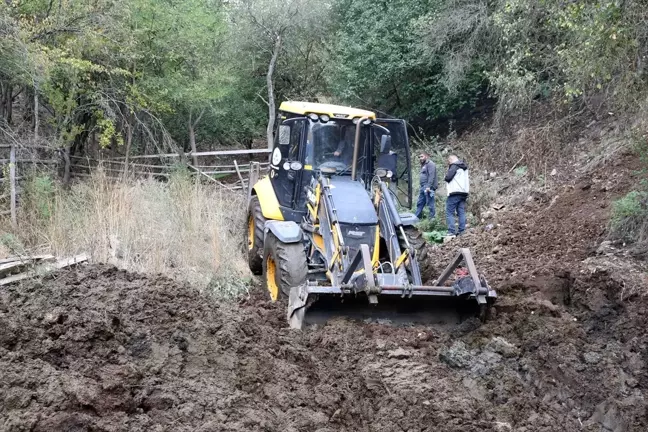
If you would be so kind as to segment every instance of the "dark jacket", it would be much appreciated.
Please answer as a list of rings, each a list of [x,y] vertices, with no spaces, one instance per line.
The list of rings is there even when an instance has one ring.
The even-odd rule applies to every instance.
[[[455,195],[460,195],[467,196],[469,193],[469,185],[468,166],[465,162],[460,160],[450,165],[444,179],[448,185],[447,184],[448,196]]]
[[[438,188],[438,184],[436,164],[430,160],[422,165],[420,175],[420,184],[421,188],[430,188],[431,190],[435,190]]]

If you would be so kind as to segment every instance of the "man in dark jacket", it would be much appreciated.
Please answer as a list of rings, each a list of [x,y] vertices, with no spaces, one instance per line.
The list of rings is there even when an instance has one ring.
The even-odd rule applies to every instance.
[[[423,215],[423,210],[427,202],[429,209],[429,219],[434,219],[436,215],[435,212],[435,192],[438,187],[437,171],[435,163],[430,160],[428,153],[421,153],[419,156],[419,160],[421,165],[420,178],[420,192],[418,197],[416,214],[417,218],[422,219]]]
[[[463,161],[459,160],[457,156],[451,155],[448,159],[449,168],[445,178],[447,185],[446,218],[449,236],[455,236],[457,232],[455,225],[454,215],[456,212],[459,220],[458,234],[462,234],[465,230],[466,220],[465,207],[469,192],[469,184],[468,165]]]
[[[354,128],[350,126],[346,126],[341,132],[341,136],[337,147],[334,152],[334,156],[340,158],[340,161],[346,164],[352,164],[355,137],[354,132]]]

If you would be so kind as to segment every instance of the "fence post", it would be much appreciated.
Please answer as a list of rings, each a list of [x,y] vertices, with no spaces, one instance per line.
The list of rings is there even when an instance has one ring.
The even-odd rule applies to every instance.
[[[246,188],[246,185],[236,160],[234,160],[234,164],[235,168],[242,185],[242,188],[245,192]]]
[[[11,192],[10,190],[11,198],[10,196],[11,216],[12,224],[15,229],[17,226],[16,203],[16,152],[15,143],[12,143],[10,153],[10,186]]]
[[[250,162],[249,173],[249,177],[247,191],[247,202],[249,203],[251,197],[252,189],[257,182],[260,176],[260,166],[258,162]]]

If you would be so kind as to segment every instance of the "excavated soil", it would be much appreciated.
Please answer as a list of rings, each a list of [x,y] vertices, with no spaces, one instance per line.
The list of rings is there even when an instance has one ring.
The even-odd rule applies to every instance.
[[[608,185],[577,184],[528,201],[526,209],[491,215],[492,230],[478,229],[432,253],[439,262],[451,256],[461,244],[473,248],[479,266],[500,295],[493,317],[484,325],[448,327],[394,325],[338,319],[299,332],[286,329],[283,306],[265,301],[262,291],[238,305],[221,303],[187,286],[165,278],[137,275],[97,264],[57,273],[46,279],[0,289],[0,431],[318,431],[648,431],[648,402],[644,393],[648,386],[648,304],[642,286],[628,287],[626,275],[604,265],[616,254],[600,248],[610,201],[628,186],[622,181]]]

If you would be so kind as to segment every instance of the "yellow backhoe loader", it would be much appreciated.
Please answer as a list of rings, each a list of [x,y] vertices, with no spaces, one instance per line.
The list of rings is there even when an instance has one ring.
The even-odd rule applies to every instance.
[[[436,303],[448,304],[447,300],[466,305],[483,319],[496,298],[496,293],[476,270],[469,249],[461,249],[430,286],[423,284],[431,269],[438,266],[424,250],[425,242],[414,226],[418,220],[413,214],[398,209],[411,207],[412,189],[409,141],[404,120],[377,118],[373,112],[335,105],[287,101],[280,106],[268,175],[250,183],[246,236],[248,262],[252,273],[261,274],[272,301],[288,298],[287,318],[291,327],[301,329],[310,306],[325,300],[335,305],[362,304],[372,310],[394,298],[413,306],[419,306],[431,299]],[[453,271],[463,263],[468,272],[466,276],[456,278]]]

